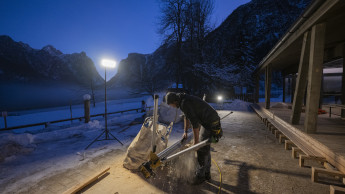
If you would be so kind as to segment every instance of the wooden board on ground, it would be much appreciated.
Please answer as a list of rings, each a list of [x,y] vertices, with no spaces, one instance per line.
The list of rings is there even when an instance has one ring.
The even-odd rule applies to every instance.
[[[64,194],[74,194],[76,193],[87,186],[88,185],[95,181],[100,177],[106,173],[106,172],[110,170],[110,167],[109,167],[105,169],[99,173],[98,173],[91,177],[86,179],[82,182],[78,184],[64,192]]]

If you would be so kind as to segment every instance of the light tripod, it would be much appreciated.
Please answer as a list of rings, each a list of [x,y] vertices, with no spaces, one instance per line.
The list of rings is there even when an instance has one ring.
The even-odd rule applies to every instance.
[[[113,135],[112,135],[108,129],[107,124],[107,95],[106,82],[107,84],[106,77],[106,68],[109,67],[115,67],[115,62],[113,61],[108,60],[104,60],[103,59],[102,64],[105,68],[105,115],[104,113],[105,121],[105,128],[102,133],[89,144],[85,149],[85,150],[89,148],[93,143],[97,141],[112,140],[117,140],[122,146],[123,144],[123,143]],[[104,133],[105,137],[104,139],[99,139]]]

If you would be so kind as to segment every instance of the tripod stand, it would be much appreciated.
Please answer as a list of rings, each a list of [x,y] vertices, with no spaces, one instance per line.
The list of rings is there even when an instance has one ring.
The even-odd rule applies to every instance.
[[[106,89],[106,67],[105,68],[105,115],[104,113],[105,121],[105,128],[102,133],[89,144],[85,149],[85,150],[89,148],[93,143],[97,141],[110,140],[117,140],[122,146],[123,144],[123,143],[113,135],[112,135],[108,129],[107,124],[107,100],[106,96],[107,98]],[[104,134],[105,134],[105,138],[103,139],[98,139]],[[109,134],[111,137],[113,138],[109,138]],[[107,65],[103,65],[105,66]]]

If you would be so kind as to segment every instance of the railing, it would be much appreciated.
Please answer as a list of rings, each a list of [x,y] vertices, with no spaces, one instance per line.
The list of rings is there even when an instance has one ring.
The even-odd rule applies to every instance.
[[[32,124],[23,125],[10,127],[5,128],[1,128],[0,131],[5,131],[17,129],[24,128],[32,127],[37,126],[45,126],[45,128],[50,124],[56,123],[69,121],[76,120],[82,121],[85,117],[74,117],[76,118],[71,118],[58,120],[45,122],[38,123]],[[114,114],[123,113],[133,111],[139,112],[142,108],[138,108],[136,109],[132,109],[119,111],[107,113],[107,115]],[[90,117],[94,117],[103,116],[104,118],[105,114],[105,113],[99,113],[101,114],[90,115]],[[150,112],[150,109],[153,107],[146,107]]]
[[[338,116],[341,116],[343,118],[345,115],[342,115],[343,110],[344,112],[345,106],[345,105],[337,104],[326,104],[322,106],[329,107],[329,116],[330,118],[332,114]],[[335,114],[334,112],[332,113],[332,108],[340,108],[340,114]]]

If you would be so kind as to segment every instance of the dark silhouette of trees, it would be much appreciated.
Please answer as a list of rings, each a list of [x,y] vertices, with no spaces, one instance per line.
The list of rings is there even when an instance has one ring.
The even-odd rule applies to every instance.
[[[212,12],[214,3],[213,0],[160,0],[160,6],[161,12],[159,32],[164,36],[164,44],[173,44],[175,49],[174,52],[174,59],[168,61],[169,65],[175,67],[175,76],[176,88],[180,82],[185,88],[186,77],[185,75],[195,63],[202,63],[202,54],[201,54],[204,38],[211,30],[209,26],[209,18]]]

